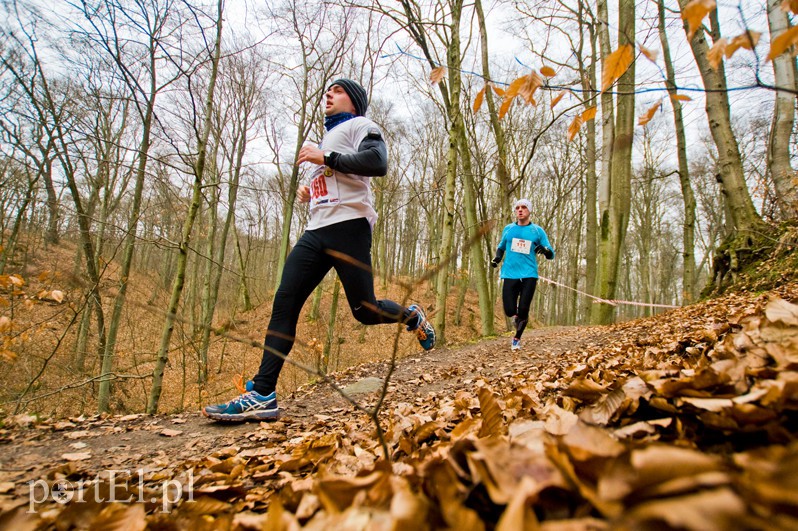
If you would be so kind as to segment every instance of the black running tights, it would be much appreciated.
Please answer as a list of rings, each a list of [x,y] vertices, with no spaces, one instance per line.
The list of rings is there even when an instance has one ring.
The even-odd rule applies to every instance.
[[[509,317],[516,316],[515,324],[516,326],[516,332],[515,337],[520,339],[526,326],[528,321],[531,302],[536,289],[537,278],[526,278],[524,279],[504,279],[503,284],[502,297],[504,312]]]
[[[365,217],[338,223],[318,229],[305,231],[287,257],[280,284],[274,298],[272,314],[264,342],[265,348],[259,371],[253,380],[255,390],[265,396],[274,391],[285,359],[272,353],[277,351],[287,357],[293,345],[300,313],[305,301],[331,268],[335,269],[341,281],[352,313],[358,321],[367,325],[407,321],[410,315],[406,308],[390,300],[376,300],[371,265],[371,227]]]

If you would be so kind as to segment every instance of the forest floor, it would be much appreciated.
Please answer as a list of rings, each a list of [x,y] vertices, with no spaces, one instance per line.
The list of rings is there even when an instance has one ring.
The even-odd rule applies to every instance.
[[[330,377],[351,401],[327,384],[309,385],[279,399],[283,417],[273,423],[218,424],[194,412],[165,416],[86,416],[50,422],[19,415],[0,431],[0,529],[347,529],[440,528],[481,529],[795,529],[798,521],[798,283],[791,282],[769,292],[733,294],[652,317],[606,327],[564,327],[527,330],[521,351],[510,351],[508,336],[455,348],[441,348],[398,360],[393,373],[388,361],[359,365]],[[385,400],[376,415],[384,444],[369,413],[381,397]]]

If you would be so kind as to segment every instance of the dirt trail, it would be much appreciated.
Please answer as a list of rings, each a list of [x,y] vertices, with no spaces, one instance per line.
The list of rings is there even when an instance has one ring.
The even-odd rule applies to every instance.
[[[604,327],[565,327],[528,330],[522,351],[510,351],[509,336],[402,358],[391,375],[380,418],[385,444],[378,442],[373,420],[326,384],[311,385],[279,400],[284,416],[273,423],[219,425],[194,412],[153,417],[138,415],[46,422],[0,430],[0,529],[122,528],[185,529],[260,529],[280,522],[317,529],[345,529],[344,521],[369,522],[380,528],[389,521],[404,528],[496,528],[501,521],[514,530],[542,520],[574,529],[797,529],[795,500],[781,494],[795,491],[798,463],[798,283],[790,283],[766,293],[733,294],[642,319]],[[385,361],[353,367],[332,377],[364,409],[374,406],[390,366]],[[121,471],[123,488],[116,498],[138,503],[109,503],[108,491],[120,485],[109,478],[110,471]],[[85,492],[98,502],[60,504],[63,492]],[[50,490],[51,500],[39,494],[31,504],[31,480]],[[168,483],[192,486],[168,501]],[[373,342],[374,351],[391,346]],[[380,459],[387,448],[391,460]]]
[[[150,470],[162,468],[180,468],[187,463],[196,462],[225,447],[235,446],[240,450],[257,449],[265,438],[291,439],[332,418],[345,423],[357,422],[365,427],[368,419],[330,386],[323,383],[309,386],[279,400],[283,415],[278,422],[269,423],[221,424],[210,421],[197,412],[159,416],[136,415],[101,417],[33,425],[26,428],[0,430],[0,484],[6,485],[7,495],[27,496],[29,481],[57,474],[91,476],[107,470]],[[389,409],[399,402],[412,403],[432,393],[453,395],[460,390],[473,390],[475,381],[481,378],[489,382],[544,366],[555,357],[577,356],[580,350],[603,340],[608,330],[600,327],[559,327],[528,330],[524,336],[523,349],[515,352],[509,349],[509,338],[505,337],[483,341],[473,345],[437,349],[400,360],[392,376],[384,409]],[[334,381],[342,388],[359,382],[367,391],[378,378],[385,377],[390,366],[386,361],[358,366],[333,375]],[[377,392],[359,392],[356,385],[350,394],[362,404],[369,405],[375,401]]]

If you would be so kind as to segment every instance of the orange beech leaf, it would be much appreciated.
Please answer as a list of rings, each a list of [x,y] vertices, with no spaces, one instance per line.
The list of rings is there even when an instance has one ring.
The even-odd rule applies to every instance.
[[[728,44],[728,40],[726,38],[722,38],[715,42],[711,49],[707,53],[707,59],[710,65],[714,70],[718,69],[722,61],[722,59]]]
[[[766,58],[766,61],[771,60],[786,52],[788,48],[794,45],[798,42],[798,26],[794,26],[772,40],[770,52]]]
[[[543,85],[543,80],[537,72],[533,71],[529,75],[525,76],[524,80],[519,89],[518,94],[528,103],[532,105],[536,105],[533,95],[538,88]]]
[[[641,45],[639,47],[640,52],[653,63],[656,63],[658,56],[658,51],[649,49]]]
[[[786,12],[790,12],[798,14],[798,0],[783,0],[781,4],[781,9]]]
[[[547,66],[542,66],[539,73],[545,77],[552,77],[556,75],[556,71],[551,67]]]
[[[692,101],[692,98],[686,95],[679,94],[675,94],[671,96],[671,99],[675,101]]]
[[[702,26],[702,21],[710,12],[716,8],[716,4],[715,0],[693,0],[687,4],[682,11],[682,19],[688,23],[688,30],[687,37],[688,41],[691,40],[695,33]]]
[[[615,83],[627,69],[632,62],[634,57],[632,46],[627,44],[620,47],[606,58],[604,65],[604,69],[602,73],[602,92]]]
[[[446,67],[441,66],[433,69],[430,74],[430,80],[433,85],[438,83],[444,78],[446,71]]]
[[[725,53],[726,57],[729,58],[740,48],[751,50],[756,46],[761,36],[761,32],[752,31],[750,30],[745,33],[735,37],[730,41]]]
[[[492,89],[498,96],[502,97],[504,96],[506,91],[503,89],[493,84],[490,84],[490,85]]]
[[[568,133],[567,139],[570,143],[576,136],[584,122],[581,115],[577,115],[569,126],[567,131]]]
[[[478,438],[502,435],[506,431],[502,411],[491,389],[486,386],[478,388],[478,396],[480,407],[482,414],[482,425],[477,435]]]
[[[565,90],[561,90],[552,100],[550,105],[552,109],[553,108],[561,101],[564,96],[565,96],[566,92]]]
[[[595,106],[587,109],[582,113],[581,117],[584,123],[591,120],[595,118],[597,113],[597,107]]]
[[[504,95],[504,99],[511,99],[518,95],[521,88],[527,81],[527,76],[521,76],[511,82]]]
[[[658,101],[656,104],[649,108],[645,114],[639,119],[638,125],[645,125],[649,123],[661,106],[662,101]]]
[[[509,109],[510,106],[513,100],[513,98],[505,98],[503,101],[502,105],[500,107],[498,115],[499,119],[502,119]]]
[[[477,94],[474,101],[473,106],[473,112],[475,113],[479,111],[484,100],[485,90],[486,92],[487,85],[481,89]]]

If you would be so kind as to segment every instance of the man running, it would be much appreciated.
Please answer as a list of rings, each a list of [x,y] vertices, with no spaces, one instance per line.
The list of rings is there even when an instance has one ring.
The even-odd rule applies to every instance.
[[[351,79],[338,79],[331,84],[325,94],[325,132],[320,146],[306,145],[301,148],[296,164],[309,163],[314,165],[310,186],[300,186],[296,194],[300,202],[310,203],[310,219],[305,231],[287,257],[279,288],[275,294],[271,319],[266,333],[264,353],[259,371],[245,386],[243,394],[226,403],[204,408],[203,413],[214,420],[227,421],[257,421],[279,418],[276,394],[277,381],[284,362],[294,343],[297,325],[303,304],[331,268],[335,269],[341,281],[353,316],[364,325],[404,322],[408,331],[415,331],[422,348],[429,351],[435,345],[435,331],[418,304],[406,308],[393,301],[376,299],[371,264],[372,231],[377,218],[370,187],[370,178],[387,174],[387,149],[380,130],[374,122],[364,116],[368,106],[367,90]]]
[[[530,219],[531,202],[526,199],[519,199],[514,206],[516,222],[508,225],[503,229],[502,237],[497,249],[496,256],[491,262],[492,267],[497,267],[507,252],[500,274],[503,281],[502,297],[504,313],[513,319],[516,331],[511,343],[511,350],[517,350],[521,348],[520,340],[528,321],[532,298],[535,292],[538,278],[538,265],[536,254],[542,254],[549,260],[553,260],[555,255],[544,230],[539,226],[532,223]]]

